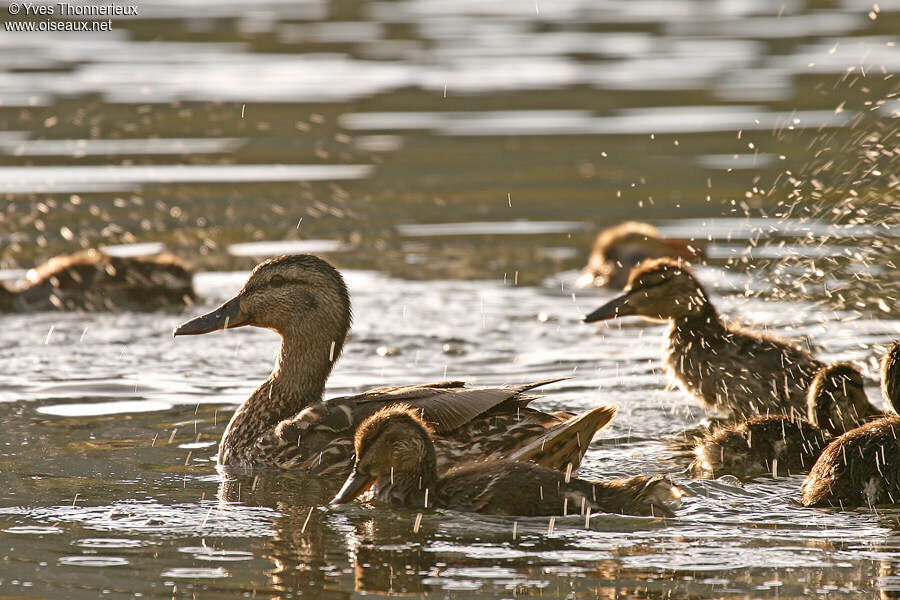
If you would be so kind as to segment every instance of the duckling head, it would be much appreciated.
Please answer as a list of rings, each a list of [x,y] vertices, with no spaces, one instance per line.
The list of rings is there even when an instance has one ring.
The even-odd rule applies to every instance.
[[[375,499],[397,505],[409,505],[414,497],[424,496],[426,488],[430,487],[437,478],[435,449],[430,436],[430,427],[411,409],[402,405],[393,405],[382,409],[368,418],[358,427],[354,438],[355,458],[352,472],[331,504],[349,503],[375,484]]]
[[[174,335],[197,335],[219,330],[250,325],[274,330],[284,337],[300,337],[311,341],[322,338],[335,345],[332,354],[337,357],[350,326],[351,317],[349,295],[343,279],[336,269],[327,262],[313,255],[288,255],[267,260],[256,267],[239,293],[233,298],[215,310],[185,323],[176,328]]]
[[[691,317],[700,317],[713,311],[705,290],[689,270],[681,261],[671,258],[647,259],[631,271],[628,283],[624,289],[624,294],[612,300],[583,318],[586,323],[601,321],[623,316],[634,315],[642,316],[648,319],[661,321]]]
[[[807,418],[815,425],[834,434],[841,434],[864,423],[866,419],[879,412],[869,402],[864,390],[864,380],[858,370],[849,363],[835,363],[819,370],[816,374],[807,392]]]
[[[891,405],[896,413],[900,414],[900,341],[895,341],[890,347],[884,357],[882,363],[882,392],[884,397]]]

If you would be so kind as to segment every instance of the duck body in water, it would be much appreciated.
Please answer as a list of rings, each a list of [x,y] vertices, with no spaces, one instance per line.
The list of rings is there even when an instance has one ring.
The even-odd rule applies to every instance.
[[[765,471],[776,476],[808,472],[831,439],[864,423],[881,412],[870,404],[865,393],[862,375],[850,363],[836,363],[817,371],[807,395],[807,420],[793,416],[775,415],[756,417],[722,428],[705,436],[694,448],[695,459],[690,468],[694,476],[716,476],[727,473],[743,477]]]
[[[281,335],[282,343],[272,374],[235,412],[224,433],[219,448],[219,465],[228,468],[276,467],[346,475],[352,463],[354,430],[363,420],[386,405],[401,404],[418,409],[435,428],[439,469],[444,469],[462,460],[494,460],[502,457],[535,462],[555,469],[577,468],[595,433],[611,421],[616,409],[604,405],[577,415],[566,412],[546,413],[527,407],[532,398],[525,392],[549,381],[501,388],[471,389],[458,382],[381,388],[353,396],[322,400],[326,380],[341,352],[350,327],[350,300],[346,285],[337,270],[322,259],[308,254],[274,258],[257,266],[238,295],[215,310],[177,327],[174,335],[192,335],[250,325],[271,329]]]
[[[52,310],[75,310],[94,311],[117,310],[177,310],[193,304],[196,298],[192,283],[193,271],[173,256],[166,254],[149,257],[116,257],[95,249],[91,249],[73,254],[55,257],[27,272],[25,279],[12,288],[0,285],[0,312],[26,312]]]
[[[845,508],[900,503],[900,417],[896,413],[900,412],[900,342],[895,342],[889,349],[882,362],[882,394],[896,412],[847,432],[833,440],[820,455],[801,487],[801,502],[804,506]]]
[[[728,412],[736,418],[747,418],[769,414],[783,414],[800,418],[806,414],[806,392],[815,373],[824,366],[807,352],[783,340],[725,324],[718,315],[706,291],[684,264],[674,259],[647,259],[632,271],[623,295],[610,301],[584,318],[587,323],[634,315],[670,323],[664,344],[664,364],[671,380],[710,408]]]
[[[352,501],[374,485],[374,500],[399,507],[418,508],[433,507],[497,515],[536,516],[576,514],[595,511],[640,515],[673,516],[673,510],[679,506],[683,491],[664,476],[638,476],[600,482],[580,479],[530,463],[496,461],[458,466],[440,476],[436,465],[435,450],[428,425],[410,407],[394,406],[380,410],[361,424],[355,435],[355,460],[352,472],[332,503],[338,504]]]
[[[578,287],[608,287],[620,289],[626,285],[630,270],[644,260],[650,258],[672,257],[688,260],[702,259],[704,255],[703,244],[690,240],[663,238],[656,227],[646,223],[629,221],[600,231],[597,235],[588,262],[577,282]]]

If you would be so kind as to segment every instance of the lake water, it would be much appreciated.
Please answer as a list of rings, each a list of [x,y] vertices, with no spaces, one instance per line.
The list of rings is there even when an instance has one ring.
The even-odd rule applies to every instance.
[[[451,378],[486,386],[571,376],[544,389],[537,408],[583,410],[603,402],[618,405],[619,415],[590,448],[579,475],[596,478],[683,470],[679,436],[710,415],[678,390],[667,390],[660,363],[661,326],[628,320],[594,328],[579,318],[612,296],[607,292],[572,288],[596,229],[627,219],[648,220],[668,235],[706,240],[708,262],[697,270],[723,314],[810,345],[821,358],[854,361],[867,372],[870,399],[880,407],[876,363],[887,344],[900,336],[900,205],[897,200],[900,2],[523,1],[494,3],[436,0],[334,2],[188,3],[140,2],[138,18],[114,20],[110,33],[0,34],[0,275],[12,279],[35,261],[85,245],[133,255],[166,247],[197,265],[201,304],[185,314],[40,314],[3,316],[0,331],[0,597],[332,597],[404,595],[434,598],[761,597],[893,595],[900,593],[900,510],[822,511],[797,505],[800,477],[680,482],[691,494],[674,520],[595,515],[586,530],[582,518],[516,519],[428,511],[415,532],[416,513],[358,505],[334,509],[324,506],[339,483],[288,474],[224,482],[215,469],[216,443],[232,411],[268,374],[278,341],[270,332],[246,329],[173,340],[174,325],[231,297],[259,259],[283,252],[317,252],[340,266],[351,288],[355,318],[351,338],[327,388],[328,395]]]

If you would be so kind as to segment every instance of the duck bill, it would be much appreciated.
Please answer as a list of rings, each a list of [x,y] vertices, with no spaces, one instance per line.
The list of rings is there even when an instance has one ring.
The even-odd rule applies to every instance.
[[[183,335],[194,335],[203,334],[223,329],[245,326],[249,324],[249,316],[242,312],[240,308],[240,296],[232,299],[213,311],[193,319],[181,325],[174,330],[174,336]]]
[[[629,301],[629,295],[625,294],[610,301],[583,318],[583,322],[588,323],[603,321],[619,317],[638,314]]]
[[[354,468],[342,487],[331,502],[332,505],[347,503],[353,501],[367,490],[374,482],[374,478],[362,475]]]

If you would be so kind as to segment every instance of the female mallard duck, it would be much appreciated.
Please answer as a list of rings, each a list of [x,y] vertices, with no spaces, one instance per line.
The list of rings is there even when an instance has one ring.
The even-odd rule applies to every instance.
[[[830,506],[846,508],[865,505],[892,504],[900,503],[900,418],[897,414],[900,410],[900,340],[890,347],[882,362],[882,393],[894,410],[895,414],[873,421],[845,433],[830,443],[821,454],[803,483],[801,489],[801,503],[805,506],[825,507]]]
[[[282,345],[271,376],[236,410],[223,435],[219,450],[219,465],[237,467],[274,466],[285,468],[305,468],[318,473],[346,473],[352,463],[353,431],[360,422],[384,406],[401,402],[422,411],[437,433],[438,465],[441,469],[460,460],[511,458],[515,460],[531,460],[552,468],[577,467],[595,433],[612,419],[616,409],[604,405],[576,416],[566,412],[546,413],[526,407],[533,398],[524,393],[549,381],[505,388],[469,389],[461,382],[444,382],[428,385],[380,388],[362,394],[322,401],[325,383],[343,347],[351,322],[349,294],[340,273],[325,261],[310,255],[294,255],[270,259],[255,268],[239,294],[217,309],[177,327],[175,335],[191,335],[250,325],[271,329],[282,337]]]
[[[820,370],[815,376],[807,394],[808,419],[779,415],[756,417],[718,430],[705,436],[694,449],[695,460],[689,468],[695,476],[715,476],[726,473],[742,476],[763,472],[779,475],[802,473],[809,470],[827,444],[833,437],[860,425],[879,411],[869,403],[864,390],[862,376],[850,363],[835,363]]]
[[[168,308],[182,308],[193,303],[196,298],[192,282],[192,271],[172,255],[164,254],[151,257],[116,257],[95,249],[91,249],[69,255],[58,256],[28,271],[24,280],[11,290],[0,284],[0,312],[22,312],[48,310],[156,310]]]
[[[664,476],[641,476],[597,482],[571,477],[561,472],[529,463],[498,461],[471,464],[454,468],[440,476],[436,461],[436,452],[428,426],[411,408],[396,405],[381,410],[364,421],[356,432],[354,442],[356,459],[351,473],[332,503],[337,504],[353,501],[374,484],[374,497],[378,501],[401,507],[432,507],[499,515],[535,516],[573,514],[598,511],[642,515],[674,516],[672,510],[679,506],[683,491]]]
[[[644,260],[650,258],[670,257],[691,260],[705,257],[702,244],[690,240],[663,238],[655,227],[646,223],[628,221],[600,231],[597,235],[584,272],[577,282],[578,287],[596,286],[601,287],[607,286],[620,289],[626,285],[630,270]]]
[[[711,408],[729,410],[734,416],[742,418],[775,413],[800,417],[806,414],[806,392],[815,373],[824,366],[808,353],[785,341],[725,324],[718,315],[703,287],[683,264],[673,259],[663,258],[646,260],[632,271],[624,295],[612,300],[584,318],[587,323],[631,315],[638,315],[654,320],[668,320],[670,324],[664,349],[664,363],[671,379],[684,390],[698,398]]]

